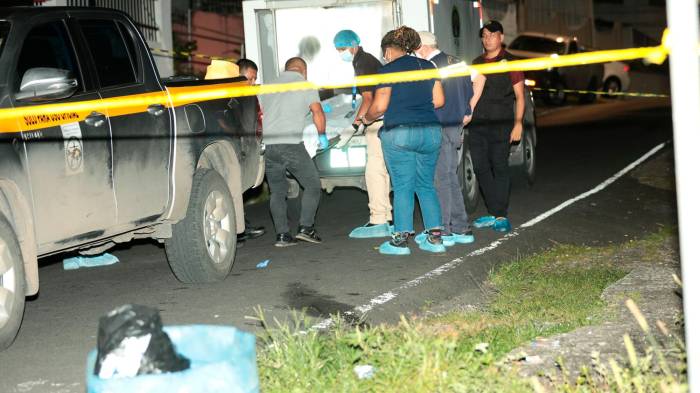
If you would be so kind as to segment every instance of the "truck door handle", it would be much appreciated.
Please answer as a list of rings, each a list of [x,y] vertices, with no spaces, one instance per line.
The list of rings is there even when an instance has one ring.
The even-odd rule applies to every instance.
[[[153,104],[147,107],[147,109],[148,113],[154,116],[161,116],[165,111],[165,106],[161,104]]]
[[[87,125],[95,127],[100,127],[104,125],[105,123],[106,117],[104,114],[97,112],[93,111],[91,114],[86,117],[85,122]]]

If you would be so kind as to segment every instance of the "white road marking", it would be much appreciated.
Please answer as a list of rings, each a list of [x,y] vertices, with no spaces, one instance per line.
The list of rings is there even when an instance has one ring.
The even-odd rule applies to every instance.
[[[629,172],[661,149],[666,146],[667,142],[665,142],[652,149],[644,155],[596,187],[576,197],[566,201],[556,207],[521,225],[520,228],[526,228],[534,225],[574,203],[589,196],[601,191]]]
[[[459,266],[469,257],[482,255],[489,251],[494,250],[506,241],[519,235],[519,231],[515,230],[490,243],[489,245],[473,251],[463,257],[459,257],[399,286],[399,287],[375,297],[366,304],[354,307],[353,310],[344,312],[343,315],[348,316],[360,316],[366,314],[378,306],[386,303],[398,297],[398,292],[420,285],[423,281],[435,278]],[[557,206],[545,212],[521,225],[518,229],[524,229],[533,226],[574,203],[601,191],[609,186],[663,148],[669,143],[665,142],[658,145],[632,163],[592,189],[564,202]],[[310,327],[314,330],[322,330],[327,329],[332,326],[334,322],[332,318],[327,318]]]

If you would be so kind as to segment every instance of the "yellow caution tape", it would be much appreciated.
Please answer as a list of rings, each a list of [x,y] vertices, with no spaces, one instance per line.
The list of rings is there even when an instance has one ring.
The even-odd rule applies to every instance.
[[[111,116],[117,116],[143,112],[152,104],[159,104],[170,107],[175,107],[208,100],[316,89],[327,89],[348,88],[354,86],[370,86],[433,79],[440,79],[470,75],[473,69],[484,75],[517,71],[528,71],[570,66],[625,60],[642,59],[659,64],[665,60],[669,52],[666,30],[660,46],[600,51],[561,56],[482,64],[470,66],[460,64],[443,69],[434,69],[359,76],[350,81],[319,85],[309,82],[300,82],[251,86],[242,83],[228,83],[200,86],[167,88],[168,93],[158,92],[110,98],[98,100],[28,106],[16,108],[0,109],[0,133],[16,132],[34,130],[82,120],[94,111],[104,111]],[[594,94],[608,94],[605,92],[597,92]],[[637,93],[641,97],[645,97],[644,93]]]
[[[557,93],[558,92],[562,92],[568,94],[597,95],[616,96],[642,97],[647,98],[667,98],[670,96],[666,94],[654,93],[626,92],[618,92],[596,91],[583,90],[561,89],[545,88],[531,87],[528,89],[535,91],[545,91]]]

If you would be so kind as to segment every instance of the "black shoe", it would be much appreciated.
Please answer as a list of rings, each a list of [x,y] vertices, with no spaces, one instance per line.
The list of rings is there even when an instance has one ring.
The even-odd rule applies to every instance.
[[[313,227],[300,227],[298,232],[296,236],[296,239],[308,242],[315,243],[321,243],[322,241]]]
[[[278,234],[276,238],[277,239],[275,245],[277,247],[286,247],[293,246],[298,244],[296,240],[288,233],[281,233],[283,234]]]
[[[265,234],[266,232],[265,227],[261,226],[257,227],[246,227],[244,233],[245,234],[247,239],[254,239],[259,237]]]
[[[237,234],[237,242],[236,246],[239,248],[243,247],[245,245],[246,237],[244,233],[240,233],[242,234]]]

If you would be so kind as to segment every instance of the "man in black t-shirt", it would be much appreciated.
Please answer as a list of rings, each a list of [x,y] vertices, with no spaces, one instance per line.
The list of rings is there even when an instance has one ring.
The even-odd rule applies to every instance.
[[[474,93],[480,96],[474,109],[470,126],[469,141],[471,156],[476,176],[481,188],[489,215],[474,220],[473,226],[477,228],[490,227],[499,232],[509,232],[512,228],[508,216],[510,188],[509,157],[511,143],[518,143],[522,136],[524,111],[525,107],[524,76],[520,70],[506,73],[490,74],[486,76],[484,85]],[[492,63],[513,60],[513,56],[503,49],[503,26],[497,21],[490,21],[479,30],[485,53],[473,60],[473,64]]]
[[[389,175],[385,164],[378,132],[383,123],[381,119],[366,127],[365,134],[367,149],[367,160],[365,172],[365,177],[369,202],[370,217],[368,223],[353,230],[349,236],[353,238],[370,238],[391,236],[393,230],[391,201],[389,195],[391,188]],[[334,44],[342,60],[352,63],[356,76],[377,74],[382,65],[374,56],[364,51],[360,44],[360,37],[351,30],[341,30],[334,38]],[[360,93],[362,97],[360,106],[356,113],[353,125],[356,129],[362,124],[362,120],[372,103],[374,96],[374,86],[359,86],[353,89],[353,103],[356,93]]]

